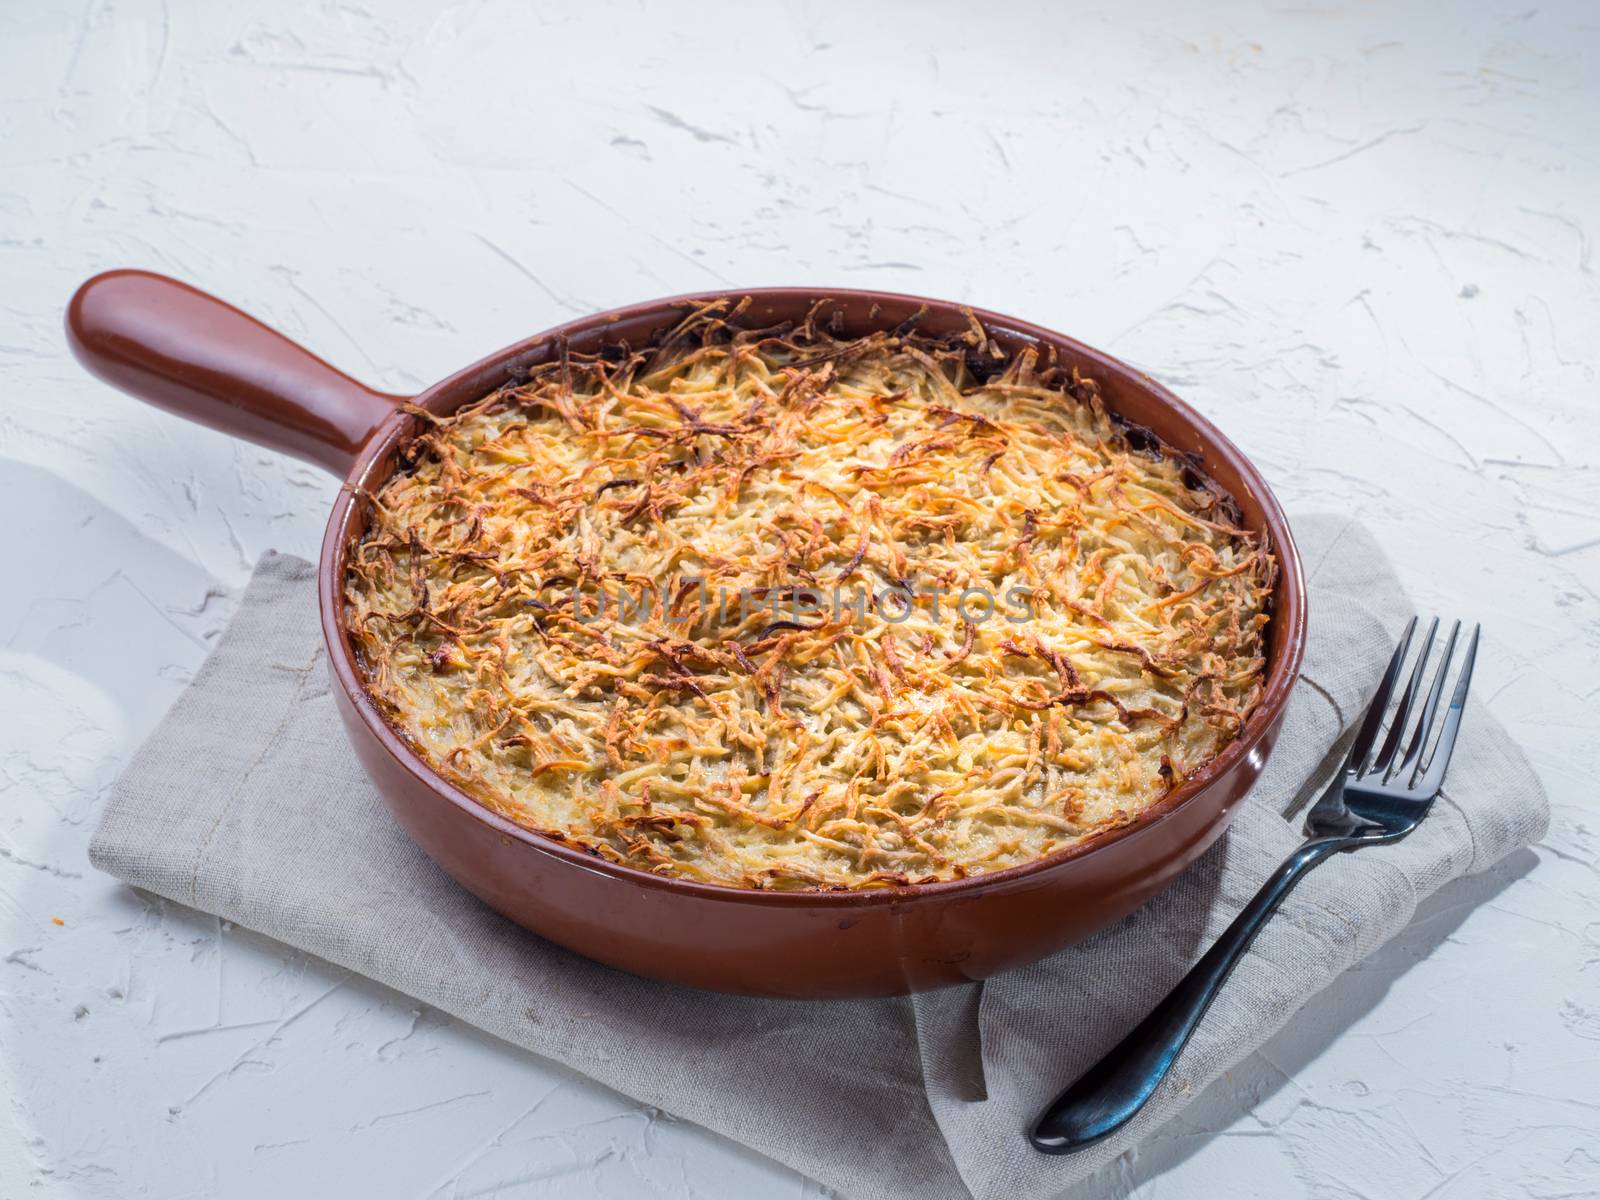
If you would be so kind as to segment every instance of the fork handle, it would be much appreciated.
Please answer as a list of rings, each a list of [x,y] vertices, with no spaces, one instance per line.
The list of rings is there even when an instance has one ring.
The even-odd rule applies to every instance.
[[[1158,1006],[1139,1025],[1045,1109],[1028,1135],[1033,1147],[1048,1154],[1067,1154],[1106,1138],[1130,1121],[1148,1100],[1165,1077],[1239,959],[1303,874],[1332,854],[1355,845],[1360,838],[1340,836],[1309,839],[1284,861],[1218,940]]]

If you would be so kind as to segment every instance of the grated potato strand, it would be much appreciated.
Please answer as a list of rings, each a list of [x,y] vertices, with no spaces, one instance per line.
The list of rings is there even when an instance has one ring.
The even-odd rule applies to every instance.
[[[370,691],[392,723],[438,771],[498,814],[613,861],[676,877],[744,887],[855,888],[953,879],[1021,864],[1133,819],[1234,738],[1261,696],[1273,559],[1261,536],[1239,529],[1231,503],[1174,456],[1131,439],[1106,413],[1096,383],[1027,350],[1007,359],[976,323],[966,336],[938,338],[903,330],[844,339],[813,317],[795,327],[746,329],[736,304],[697,308],[648,351],[566,354],[447,418],[428,417],[380,494],[346,577],[347,618]]]

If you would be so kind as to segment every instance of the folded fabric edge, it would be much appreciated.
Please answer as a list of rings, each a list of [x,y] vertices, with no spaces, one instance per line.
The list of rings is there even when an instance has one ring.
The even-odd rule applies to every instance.
[[[196,906],[192,897],[183,895],[183,881],[178,864],[160,865],[159,857],[139,853],[126,841],[115,836],[115,830],[104,819],[91,844],[90,857],[95,867],[120,878],[128,879],[133,875],[147,880],[157,873],[164,880],[170,880],[170,891],[166,886],[137,889],[190,908]],[[1375,951],[1408,926],[1415,917],[1416,903],[1457,875],[1440,879],[1424,891],[1417,893],[1415,900],[1395,933],[1387,934],[1368,949],[1358,954],[1349,962],[1331,971],[1290,1011],[1284,1013],[1281,1021],[1269,1028],[1263,1027],[1262,1043],[1290,1023],[1299,1011],[1334,980]],[[312,563],[292,555],[268,552],[257,562],[257,575],[290,581],[315,579],[316,569]],[[1536,830],[1528,840],[1536,841],[1548,824],[1549,816],[1548,801],[1542,785],[1520,749],[1506,735],[1506,739],[1517,761],[1534,779],[1538,790],[1539,818]],[[1463,875],[1474,875],[1493,868],[1507,854],[1516,852],[1516,845],[1504,850],[1494,858],[1480,864],[1480,853],[1475,845],[1471,866]],[[371,964],[339,961],[302,948],[302,952],[330,963],[334,967],[367,975],[371,973]],[[1318,519],[1361,530],[1360,525],[1347,516],[1303,517],[1306,522]],[[486,1026],[461,1014],[451,1013],[453,1017],[478,1029]],[[1176,1117],[1186,1107],[1181,1105],[1160,1124]],[[242,924],[250,924],[235,914],[221,914]],[[425,1000],[431,1006],[448,1013],[447,1007]],[[849,1187],[849,1182],[834,1182],[831,1186]],[[797,1168],[815,1174],[815,1167]],[[1141,1137],[1147,1137],[1154,1129],[1142,1133]],[[1019,1153],[1023,1149],[1019,1139]]]

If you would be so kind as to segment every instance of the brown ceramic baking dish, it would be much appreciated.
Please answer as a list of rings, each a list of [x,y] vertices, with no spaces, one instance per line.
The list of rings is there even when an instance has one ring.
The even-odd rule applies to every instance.
[[[416,842],[462,885],[519,925],[593,959],[639,974],[703,988],[801,999],[891,994],[978,979],[1041,958],[1114,922],[1163,888],[1219,836],[1260,773],[1278,734],[1303,655],[1307,608],[1301,567],[1287,521],[1260,473],[1212,424],[1150,378],[1109,356],[1046,329],[980,309],[975,314],[1005,350],[1050,344],[1064,361],[1099,379],[1108,405],[1121,419],[1150,431],[1233,497],[1246,527],[1267,533],[1280,568],[1272,604],[1265,696],[1238,738],[1196,775],[1130,824],[1022,866],[958,881],[866,891],[812,892],[747,890],[664,878],[602,860],[501,819],[437,776],[388,725],[366,695],[344,626],[342,596],[346,554],[366,528],[365,492],[375,491],[392,471],[399,443],[416,418],[397,407],[405,401],[442,415],[484,395],[523,368],[548,360],[562,340],[581,352],[618,340],[640,345],[707,294],[657,300],[573,321],[485,357],[413,398],[368,389],[243,313],[177,281],[139,271],[112,271],[85,282],[70,302],[66,327],[73,352],[92,373],[126,392],[184,417],[316,463],[344,480],[325,532],[318,574],[320,613],[337,702],[353,747],[383,798]],[[750,320],[766,324],[797,318],[826,298],[852,335],[894,326],[925,309],[920,328],[937,335],[969,328],[968,310],[955,304],[889,293],[837,289],[751,289]]]

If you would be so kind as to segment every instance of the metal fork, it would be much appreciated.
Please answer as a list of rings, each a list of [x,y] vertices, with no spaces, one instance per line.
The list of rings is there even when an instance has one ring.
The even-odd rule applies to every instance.
[[[1133,1118],[1167,1074],[1237,962],[1294,885],[1313,867],[1335,853],[1398,841],[1419,826],[1441,789],[1462,718],[1479,639],[1479,627],[1473,628],[1453,695],[1436,738],[1431,735],[1461,626],[1455,621],[1408,742],[1401,745],[1421,688],[1439,622],[1434,618],[1380,746],[1379,738],[1418,623],[1413,617],[1393,655],[1341,771],[1309,813],[1305,824],[1309,839],[1284,862],[1206,954],[1148,1017],[1045,1109],[1028,1135],[1033,1147],[1048,1154],[1067,1154],[1105,1139]]]

